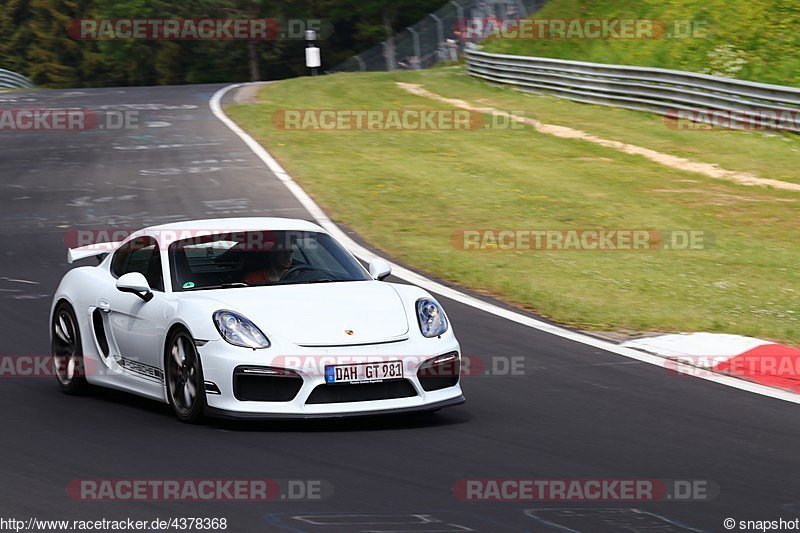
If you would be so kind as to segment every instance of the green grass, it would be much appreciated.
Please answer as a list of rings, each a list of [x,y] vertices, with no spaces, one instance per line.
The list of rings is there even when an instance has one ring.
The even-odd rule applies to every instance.
[[[800,135],[770,132],[719,130],[676,130],[667,118],[652,113],[638,112],[618,108],[579,104],[563,99],[510,90],[504,87],[494,87],[454,69],[429,71],[424,78],[425,87],[434,92],[447,95],[456,94],[460,98],[477,101],[485,100],[498,109],[517,112],[545,123],[561,125],[583,130],[605,138],[616,140],[708,163],[716,163],[729,170],[749,172],[760,177],[800,183]]]
[[[650,66],[727,75],[731,77],[769,83],[800,86],[800,57],[796,52],[800,45],[800,36],[796,29],[800,23],[800,7],[795,0],[550,0],[535,15],[535,19],[651,19],[667,21],[700,21],[707,34],[688,38],[637,40],[605,40],[553,39],[527,40],[497,39],[484,43],[487,51],[605,63]],[[744,61],[740,68],[732,64],[737,58]]]
[[[387,74],[346,74],[290,80],[266,86],[259,94],[261,103],[228,107],[229,115],[262,142],[334,219],[354,228],[373,245],[420,269],[471,288],[482,290],[566,324],[593,330],[700,331],[732,332],[800,344],[800,238],[800,193],[743,186],[669,168],[584,141],[562,139],[525,129],[482,129],[475,131],[289,131],[273,127],[272,113],[287,109],[451,109],[448,105],[412,95],[395,86],[397,81],[423,84],[425,88],[444,95],[536,116],[547,123],[561,123],[612,139],[630,142],[774,178],[800,182],[796,160],[800,141],[795,137],[719,131],[676,131],[665,127],[659,118],[636,112],[581,104],[491,87],[466,76],[461,68]],[[513,229],[606,229],[701,230],[715,235],[714,247],[693,251],[603,252],[575,251],[461,251],[449,243],[453,231],[478,228]]]

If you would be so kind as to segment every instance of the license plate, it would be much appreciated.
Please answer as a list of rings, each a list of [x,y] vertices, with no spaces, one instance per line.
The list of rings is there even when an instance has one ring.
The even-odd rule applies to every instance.
[[[325,367],[325,379],[327,384],[352,383],[368,383],[399,379],[403,378],[403,366],[401,361],[389,361],[391,362],[366,363],[339,365],[329,365]]]

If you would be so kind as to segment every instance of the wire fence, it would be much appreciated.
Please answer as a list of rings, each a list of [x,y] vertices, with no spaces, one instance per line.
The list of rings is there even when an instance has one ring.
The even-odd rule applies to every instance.
[[[508,21],[528,17],[541,7],[545,0],[451,0],[447,4],[398,34],[393,39],[385,41],[351,58],[331,69],[332,72],[377,71],[428,68],[440,61],[456,60],[460,57],[468,43],[478,40],[463,28],[468,21],[477,20]]]

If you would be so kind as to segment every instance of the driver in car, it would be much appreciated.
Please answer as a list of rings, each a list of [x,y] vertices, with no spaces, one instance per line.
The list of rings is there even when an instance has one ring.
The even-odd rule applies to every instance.
[[[263,285],[272,282],[280,281],[281,279],[291,266],[292,260],[293,250],[279,249],[273,249],[273,250],[259,254],[264,257],[264,268],[252,271],[246,274],[243,281],[249,285]]]

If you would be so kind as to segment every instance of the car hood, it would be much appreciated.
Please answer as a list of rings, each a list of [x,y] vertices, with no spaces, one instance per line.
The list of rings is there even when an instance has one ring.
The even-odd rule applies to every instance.
[[[402,338],[410,331],[405,307],[399,295],[389,284],[376,281],[343,282],[256,287],[227,289],[181,294],[187,299],[197,299],[208,300],[219,309],[228,309],[239,313],[254,322],[268,337],[275,336],[301,346],[342,346],[386,342]]]

